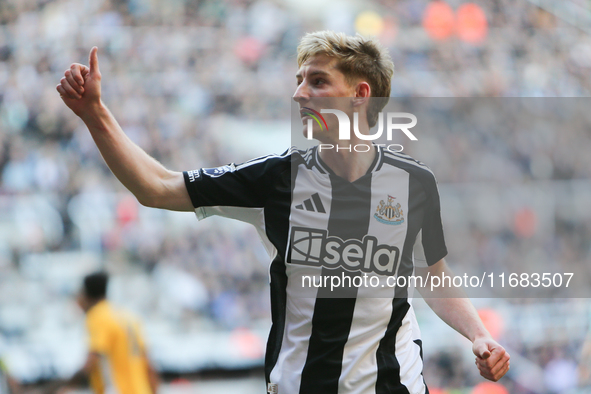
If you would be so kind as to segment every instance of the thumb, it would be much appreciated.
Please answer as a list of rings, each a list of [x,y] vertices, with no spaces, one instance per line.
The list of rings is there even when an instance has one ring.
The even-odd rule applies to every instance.
[[[89,57],[89,70],[90,76],[100,73],[99,69],[98,54],[98,48],[95,46],[91,49]]]
[[[482,358],[483,359],[487,359],[491,356],[491,352],[488,348],[487,344],[485,343],[480,343],[474,347],[473,350],[474,354],[478,357]]]

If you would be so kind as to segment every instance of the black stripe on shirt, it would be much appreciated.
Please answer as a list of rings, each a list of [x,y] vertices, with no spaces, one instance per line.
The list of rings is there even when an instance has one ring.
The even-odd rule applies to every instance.
[[[380,341],[376,355],[378,371],[377,370],[376,394],[410,394],[407,388],[401,384],[400,369],[400,365],[395,355],[396,347],[396,335],[401,326],[403,320],[411,306],[406,299],[402,298],[394,298],[392,302],[392,312],[390,320],[384,336]]]
[[[312,330],[309,343],[307,358],[302,373],[300,388],[300,394],[337,394],[342,365],[344,350],[351,328],[356,301],[357,288],[341,289],[342,293],[336,295],[325,288],[319,288],[312,319]],[[329,236],[336,236],[344,240],[353,239],[361,240],[368,233],[371,207],[371,174],[367,174],[353,183],[348,182],[336,176],[331,173],[332,200],[328,226]],[[360,275],[360,272],[351,273],[342,268],[330,269],[323,267],[321,276],[346,274],[352,276]]]
[[[270,284],[272,324],[267,343],[265,358],[265,374],[266,382],[270,384],[270,375],[277,362],[281,349],[285,329],[286,319],[287,289],[288,278],[286,272],[285,258],[289,234],[289,219],[295,181],[297,164],[291,164],[292,160],[297,163],[301,158],[298,154],[294,154],[281,168],[280,172],[272,179],[274,187],[265,207],[265,228],[267,236],[277,250],[277,254],[270,267]]]

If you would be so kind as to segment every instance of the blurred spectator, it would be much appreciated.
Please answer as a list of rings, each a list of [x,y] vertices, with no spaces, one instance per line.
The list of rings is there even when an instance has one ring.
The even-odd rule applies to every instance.
[[[547,389],[550,393],[555,394],[564,393],[577,387],[578,382],[577,369],[576,363],[572,360],[566,357],[563,351],[559,349],[556,353],[552,360],[548,363],[544,369],[545,376],[544,377]]]

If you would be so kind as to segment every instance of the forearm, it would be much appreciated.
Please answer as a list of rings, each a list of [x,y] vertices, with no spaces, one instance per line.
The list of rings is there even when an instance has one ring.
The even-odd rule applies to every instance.
[[[89,56],[89,67],[76,63],[71,65],[62,78],[56,88],[65,104],[85,122],[106,163],[114,174],[136,197],[140,203],[147,206],[182,211],[190,211],[194,209],[185,186],[182,173],[168,170],[129,139],[125,134],[114,117],[106,107],[101,100],[101,75],[98,62],[98,47],[93,47]]]
[[[158,389],[160,385],[160,379],[158,374],[155,370],[150,367],[149,366],[148,375],[149,383],[153,394],[154,394],[158,393]]]
[[[104,160],[113,173],[125,187],[133,193],[142,205],[155,206],[159,198],[166,194],[166,183],[172,176],[171,172],[166,169],[163,165],[150,156],[127,136],[106,106],[101,103],[80,116],[88,128]]]
[[[442,320],[461,334],[473,342],[479,338],[486,337],[490,337],[490,335],[484,326],[475,308],[465,292],[461,289],[453,286],[441,286],[432,288],[425,288],[421,292],[426,302],[430,307]],[[425,278],[428,271],[431,276],[453,276],[453,273],[444,260],[442,260],[428,268],[417,268],[417,272]]]
[[[472,342],[472,350],[476,357],[476,364],[482,377],[494,381],[500,379],[509,369],[510,356],[501,345],[495,341],[485,327],[470,300],[462,289],[451,286],[446,288],[442,287],[435,288],[430,292],[423,287],[421,293],[429,306],[442,320]],[[427,274],[434,276],[453,276],[451,271],[443,259],[428,268],[416,268],[417,273],[425,278]]]
[[[463,297],[461,298],[426,298],[425,300],[432,310],[447,324],[472,342],[479,338],[486,337],[491,337],[483,324],[477,312],[469,298]]]

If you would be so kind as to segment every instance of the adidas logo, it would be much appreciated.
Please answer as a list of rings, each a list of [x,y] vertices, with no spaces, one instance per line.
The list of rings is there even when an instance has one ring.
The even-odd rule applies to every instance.
[[[325,209],[320,198],[318,193],[316,193],[311,196],[311,198],[304,200],[302,204],[297,205],[295,208],[299,210],[304,210],[314,212],[322,213],[326,213]]]

